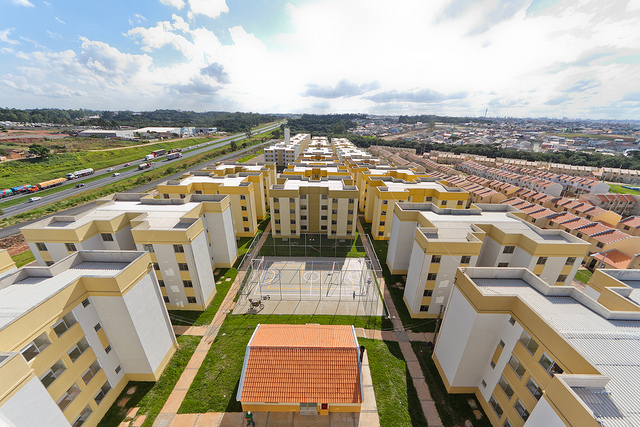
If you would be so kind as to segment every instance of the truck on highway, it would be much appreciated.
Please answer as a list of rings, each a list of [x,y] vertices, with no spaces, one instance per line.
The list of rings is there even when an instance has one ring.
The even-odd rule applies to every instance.
[[[152,160],[156,157],[152,154],[149,154],[145,156],[144,160],[147,161]]]
[[[160,150],[153,151],[152,154],[156,157],[162,156],[166,154],[167,153],[165,149],[158,149]]]
[[[151,167],[151,164],[149,163],[142,163],[138,165],[138,170],[142,170],[147,169]]]
[[[175,148],[170,150],[169,149],[168,154],[170,154],[180,152],[182,151],[182,148]]]
[[[81,177],[90,175],[94,174],[94,170],[91,168],[86,168],[88,169],[84,169],[71,173],[67,173],[65,177],[69,180],[75,179]]]
[[[168,161],[183,157],[181,156],[183,155],[179,152],[173,152],[175,153],[168,154],[166,157],[166,158]]]

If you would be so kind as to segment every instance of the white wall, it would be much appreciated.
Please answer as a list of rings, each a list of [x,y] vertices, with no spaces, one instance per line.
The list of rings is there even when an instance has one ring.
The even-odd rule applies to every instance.
[[[206,227],[209,232],[209,238],[210,250],[213,258],[212,265],[216,263],[230,263],[233,258],[237,253],[237,247],[233,225],[232,210],[229,208],[220,214],[206,213],[204,218],[206,222]]]
[[[411,253],[414,246],[413,242],[417,228],[417,222],[413,221],[402,221],[398,219],[394,211],[391,227],[390,237],[387,256],[387,260],[388,264],[392,270],[408,270]]]
[[[411,251],[409,267],[405,286],[404,295],[410,307],[410,311],[414,313],[419,312],[426,282],[426,278],[428,273],[428,267],[431,257],[424,254],[417,242],[413,241],[413,250]]]
[[[31,427],[55,427],[60,426],[68,427],[69,423],[63,414],[40,381],[35,377],[27,383],[14,395],[0,407],[0,426]]]
[[[565,424],[559,417],[550,405],[545,396],[543,396],[538,402],[524,425],[527,427],[535,427],[539,426],[550,427],[565,427]]]
[[[200,304],[204,304],[210,295],[216,291],[215,282],[211,266],[211,262],[209,258],[208,245],[205,231],[198,235],[190,244],[184,246],[188,267],[189,265],[190,275],[194,288],[196,300]]]
[[[167,293],[171,304],[187,306],[187,301],[186,296],[184,292],[184,288],[174,249],[172,244],[154,244],[154,250],[160,269]]]

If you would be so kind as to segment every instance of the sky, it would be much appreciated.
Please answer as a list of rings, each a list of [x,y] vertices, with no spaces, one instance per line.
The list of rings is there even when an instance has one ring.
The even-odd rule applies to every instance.
[[[163,109],[203,111],[251,111],[265,113],[308,113],[431,114],[461,116],[557,117],[640,120],[640,0],[393,0],[109,0],[0,0],[0,108],[76,108],[137,111]]]

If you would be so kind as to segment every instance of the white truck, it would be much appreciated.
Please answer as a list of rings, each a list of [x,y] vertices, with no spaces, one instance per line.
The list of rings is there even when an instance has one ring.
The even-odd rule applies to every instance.
[[[138,170],[142,170],[147,169],[151,167],[151,164],[149,163],[142,163],[138,165]]]
[[[156,156],[153,154],[149,154],[145,156],[144,160],[146,161],[153,160]]]

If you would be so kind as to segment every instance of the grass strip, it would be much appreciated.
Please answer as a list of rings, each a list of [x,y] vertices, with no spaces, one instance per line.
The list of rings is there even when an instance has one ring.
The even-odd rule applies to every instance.
[[[589,270],[585,269],[579,269],[575,276],[575,279],[585,284],[587,284],[593,274],[594,273]]]
[[[382,317],[366,317],[315,315],[300,316],[296,315],[228,315],[200,368],[180,408],[177,413],[232,412],[242,412],[241,405],[235,398],[242,368],[246,346],[258,323],[267,324],[305,324],[309,323],[349,325],[353,323],[357,327],[373,328],[381,323]]]
[[[381,426],[397,427],[406,426],[428,426],[422,410],[421,405],[411,379],[409,372],[398,343],[394,342],[359,338],[359,345],[364,345],[368,356],[372,381],[375,394],[376,402]]]
[[[15,262],[17,268],[18,267],[19,268],[35,260],[35,257],[30,249],[19,254],[15,255],[11,257],[14,262]]]
[[[181,336],[177,338],[179,347],[157,382],[141,382],[133,381],[128,384],[97,426],[104,427],[118,427],[124,420],[127,412],[130,408],[139,407],[138,416],[146,413],[147,417],[142,426],[152,426],[155,419],[160,412],[188,363],[202,337],[190,336]],[[135,390],[131,395],[126,393],[134,386]]]
[[[474,394],[448,394],[439,373],[431,357],[432,353],[426,342],[412,342],[411,344],[414,352],[420,364],[424,376],[444,427],[464,426],[467,420],[472,426],[483,427],[489,427],[492,425],[479,404]]]

